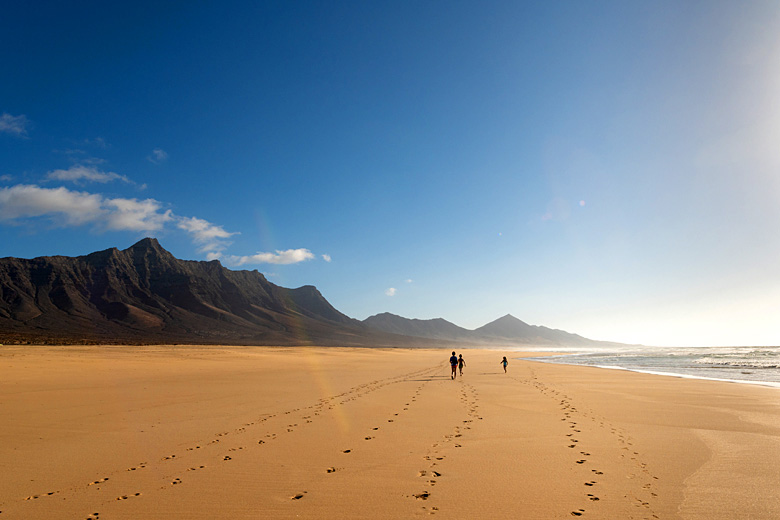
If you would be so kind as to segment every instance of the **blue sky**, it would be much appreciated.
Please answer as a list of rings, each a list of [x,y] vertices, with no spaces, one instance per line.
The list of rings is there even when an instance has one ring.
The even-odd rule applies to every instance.
[[[780,5],[775,2],[385,2],[74,2],[9,2],[0,21],[0,256],[80,255],[112,247],[126,248],[145,236],[154,236],[179,259],[218,259],[230,269],[257,269],[281,286],[316,285],[338,310],[360,319],[384,311],[421,319],[440,317],[472,329],[508,313],[529,322],[606,340],[657,345],[780,345]]]

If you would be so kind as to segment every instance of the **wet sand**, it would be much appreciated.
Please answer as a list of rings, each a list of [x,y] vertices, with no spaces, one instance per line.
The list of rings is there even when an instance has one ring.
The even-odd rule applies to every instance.
[[[780,479],[780,389],[515,360],[521,353],[459,349],[466,359],[465,376],[450,380],[449,351],[389,349],[192,347],[40,347],[4,346],[0,356],[0,519],[341,518],[437,518],[756,519],[780,518],[780,501],[775,488]],[[499,363],[504,354],[511,361],[505,375]]]

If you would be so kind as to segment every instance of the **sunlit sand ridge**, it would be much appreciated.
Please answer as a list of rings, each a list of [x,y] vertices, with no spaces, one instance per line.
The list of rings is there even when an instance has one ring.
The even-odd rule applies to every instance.
[[[512,353],[496,351],[459,351],[467,361],[463,376],[450,381],[449,350],[193,347],[2,347],[0,363],[0,519],[73,518],[95,519],[140,518],[451,518],[780,518],[775,486],[780,476],[780,413],[778,389],[521,361]],[[506,375],[499,363],[504,354],[511,360]]]

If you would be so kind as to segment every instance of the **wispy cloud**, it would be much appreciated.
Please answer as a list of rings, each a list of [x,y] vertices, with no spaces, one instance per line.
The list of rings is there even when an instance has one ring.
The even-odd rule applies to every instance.
[[[386,295],[390,297],[392,297],[396,295],[397,289],[393,287],[389,287],[385,292]]]
[[[13,180],[13,177],[10,175],[0,175],[0,181],[7,182],[9,182]]]
[[[309,250],[301,247],[300,249],[278,250],[274,253],[260,252],[254,255],[248,256],[227,256],[223,259],[229,264],[239,266],[247,264],[282,264],[280,265],[292,264],[314,259],[315,255]]]
[[[331,262],[332,260],[331,256],[327,254],[323,254],[322,257],[326,262]]]
[[[27,128],[29,124],[29,121],[25,115],[14,116],[4,112],[0,117],[0,132],[6,133],[20,137],[26,137],[28,134]]]
[[[104,200],[103,206],[107,212],[106,217],[106,227],[111,230],[152,231],[162,229],[166,223],[175,219],[170,210],[162,211],[162,204],[154,199],[143,200],[115,198]]]
[[[126,176],[111,172],[100,171],[96,166],[88,166],[80,164],[76,164],[66,170],[60,169],[49,172],[45,178],[49,180],[57,180],[78,183],[86,181],[90,182],[107,183],[116,180],[120,180],[126,183],[133,184]],[[95,162],[104,162],[96,158]]]
[[[90,226],[97,232],[114,231],[153,232],[167,229],[176,229],[186,232],[208,260],[221,259],[227,263],[238,266],[248,264],[293,264],[313,259],[315,255],[306,248],[279,250],[273,253],[263,252],[247,256],[228,256],[223,258],[223,253],[231,243],[227,239],[240,233],[227,231],[221,226],[197,217],[185,217],[176,215],[161,202],[151,198],[145,199],[110,197],[97,193],[73,190],[64,187],[52,188],[42,187],[36,184],[20,184],[0,189],[0,224],[17,224],[27,221],[47,222],[54,227],[67,227]],[[129,178],[114,172],[101,170],[93,164],[100,164],[100,159],[86,165],[86,159],[66,169],[60,169],[49,172],[44,181],[91,182],[106,183],[116,180],[135,185]],[[12,181],[11,175],[2,175],[0,181]],[[330,255],[321,255],[325,261],[331,262]]]
[[[190,234],[195,242],[200,245],[199,252],[203,253],[207,253],[207,258],[211,260],[220,258],[222,252],[229,244],[224,240],[239,233],[225,231],[223,227],[211,223],[205,220],[194,217],[177,217],[176,222],[176,226]]]
[[[103,149],[111,148],[111,145],[106,142],[104,138],[100,137],[97,137],[93,139],[85,139],[83,142],[84,144],[92,146]]]
[[[159,148],[155,148],[149,156],[147,156],[147,160],[155,164],[160,164],[164,162],[168,159],[168,154],[163,150]]]
[[[35,185],[18,185],[0,189],[0,221],[13,221],[21,219],[47,216],[60,225],[81,225],[89,223],[95,223],[105,216],[106,211],[103,207],[103,198],[99,195],[73,191],[63,188],[48,189],[39,187]]]
[[[0,222],[16,222],[27,219],[43,218],[60,227],[91,225],[98,231],[124,231],[145,232],[162,230],[168,223],[186,220],[176,216],[169,210],[164,209],[163,204],[153,199],[108,198],[98,194],[70,190],[64,187],[54,188],[43,188],[36,185],[17,185],[0,189]]]

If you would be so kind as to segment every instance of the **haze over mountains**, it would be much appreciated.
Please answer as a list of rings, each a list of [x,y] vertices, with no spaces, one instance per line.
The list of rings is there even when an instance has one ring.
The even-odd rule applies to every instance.
[[[592,345],[596,342],[575,334],[540,326],[530,325],[509,314],[474,330],[466,329],[440,318],[429,320],[409,319],[388,313],[382,313],[368,318],[362,322],[374,328],[390,333],[449,341],[470,342],[488,344],[515,342],[526,344],[549,345],[563,345],[576,346]]]
[[[216,261],[189,261],[177,259],[152,238],[146,238],[124,250],[114,248],[77,257],[52,256],[30,259],[0,258],[0,343],[175,343],[265,345],[428,346],[454,342],[475,345],[561,345],[582,346],[600,343],[566,332],[527,324],[509,314],[475,330],[464,329],[443,319],[425,320],[409,319],[386,313],[372,316],[361,322],[338,312],[313,285],[290,290],[271,283],[259,271],[231,271]]]

